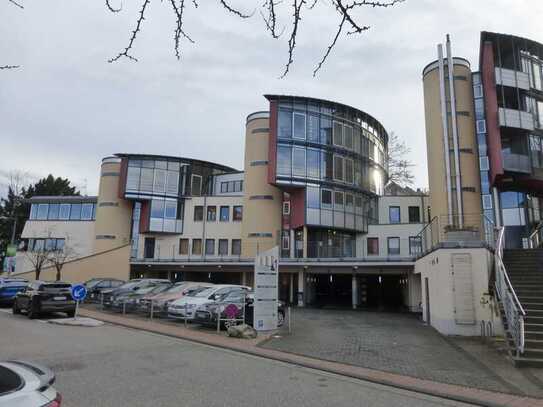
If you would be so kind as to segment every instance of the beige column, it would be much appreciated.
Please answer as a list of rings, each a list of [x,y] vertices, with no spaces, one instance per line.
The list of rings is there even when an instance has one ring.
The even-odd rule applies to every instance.
[[[297,303],[299,307],[301,307],[305,306],[304,288],[305,284],[305,271],[299,271],[298,274],[298,296]]]
[[[303,258],[307,258],[307,243],[308,231],[307,226],[304,225],[303,230]]]

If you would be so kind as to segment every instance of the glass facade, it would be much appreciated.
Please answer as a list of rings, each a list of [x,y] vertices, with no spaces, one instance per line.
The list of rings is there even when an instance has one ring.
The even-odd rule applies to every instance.
[[[377,222],[377,196],[384,193],[384,185],[387,180],[386,163],[388,135],[382,126],[375,119],[363,112],[347,106],[319,100],[295,97],[278,97],[267,97],[277,103],[277,149],[275,175],[275,182],[278,186],[285,185],[305,186],[306,192],[305,224],[312,226],[332,227],[362,232],[366,232],[368,223]]]
[[[86,221],[90,221],[95,220],[96,214],[96,203],[82,202],[84,203],[39,203],[31,204],[30,214],[29,219],[34,220],[46,220],[50,221],[57,220]]]

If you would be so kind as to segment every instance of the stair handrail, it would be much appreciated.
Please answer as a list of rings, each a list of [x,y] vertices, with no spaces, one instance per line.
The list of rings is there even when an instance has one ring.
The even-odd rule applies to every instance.
[[[543,220],[538,223],[538,224],[528,239],[529,244],[529,248],[532,249],[539,248],[540,246],[543,242],[543,238],[542,234],[543,230]]]
[[[495,284],[498,300],[502,303],[507,325],[507,330],[510,334],[513,340],[517,357],[524,352],[525,341],[524,320],[526,313],[521,304],[517,296],[511,283],[503,261],[503,255],[505,227],[499,227],[495,253]]]

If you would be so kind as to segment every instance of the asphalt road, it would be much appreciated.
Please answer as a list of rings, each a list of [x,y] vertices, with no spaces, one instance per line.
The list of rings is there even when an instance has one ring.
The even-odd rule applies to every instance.
[[[290,406],[303,407],[339,406],[392,407],[468,406],[462,404],[282,363],[171,338],[109,325],[91,328],[59,326],[36,320],[29,320],[24,316],[14,316],[5,309],[0,309],[0,359],[23,359],[38,362],[51,367],[57,374],[56,388],[64,395],[63,407],[156,407],[160,406],[207,407],[260,407]]]

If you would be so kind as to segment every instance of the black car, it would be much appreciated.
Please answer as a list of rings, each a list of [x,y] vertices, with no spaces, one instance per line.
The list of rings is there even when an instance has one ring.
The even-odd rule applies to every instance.
[[[26,311],[28,317],[32,319],[44,312],[65,312],[70,318],[75,316],[76,303],[71,295],[71,283],[58,282],[33,281],[24,290],[16,294],[13,304],[13,314],[18,314],[22,311]]]
[[[83,283],[87,289],[87,294],[86,301],[91,302],[99,302],[100,300],[101,293],[106,290],[116,289],[126,283],[124,280],[117,279],[113,278],[96,278]]]
[[[211,302],[200,307],[196,310],[195,315],[194,322],[203,325],[217,327],[217,307],[221,307],[221,319],[225,319],[225,322],[220,324],[224,327],[229,325],[227,319],[234,317],[235,321],[234,324],[243,321],[248,325],[253,326],[254,318],[254,293],[241,290],[233,290],[215,301]],[[278,328],[284,324],[285,316],[285,308],[283,303],[279,300],[277,313],[278,321]],[[245,312],[242,305],[245,301]],[[233,304],[236,308],[232,307]]]
[[[133,292],[135,292],[141,289],[161,284],[170,283],[169,279],[133,279],[118,287],[113,289],[103,290],[101,294],[103,298],[103,305],[108,308],[109,308],[114,304],[116,297]]]

